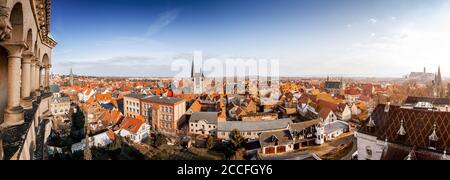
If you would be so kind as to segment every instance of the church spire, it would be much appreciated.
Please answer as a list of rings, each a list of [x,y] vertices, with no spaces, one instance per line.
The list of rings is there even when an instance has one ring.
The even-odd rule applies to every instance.
[[[194,59],[192,60],[191,73],[191,78],[194,78],[194,67],[195,69]]]
[[[440,85],[438,86],[442,85],[442,81],[441,70],[440,66],[438,67],[437,82],[436,81],[437,85]]]
[[[70,75],[69,79],[70,83],[69,81],[71,87],[72,86],[74,85],[74,77],[73,70],[74,69],[70,68]]]

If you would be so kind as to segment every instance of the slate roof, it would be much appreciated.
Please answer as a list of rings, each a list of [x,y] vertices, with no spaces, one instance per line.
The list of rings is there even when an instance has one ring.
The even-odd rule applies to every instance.
[[[278,119],[280,120],[264,121],[234,121],[218,122],[218,131],[222,131],[227,132],[231,131],[235,129],[246,132],[255,131],[267,131],[284,129],[288,127],[288,124],[292,124],[292,120],[288,119]]]
[[[58,85],[54,84],[50,85],[49,86],[50,92],[52,93],[56,93],[60,92],[60,87]]]
[[[325,89],[340,89],[342,84],[341,82],[337,81],[328,81],[326,82],[325,83]]]
[[[195,122],[195,123],[201,120],[205,120],[208,124],[217,124],[218,114],[218,112],[194,112],[191,116],[189,122]]]
[[[408,158],[410,158],[409,160],[444,160],[443,155],[433,152],[427,150],[417,149],[413,148],[415,147],[406,147],[401,145],[393,144],[389,144],[386,151],[382,155],[381,160],[408,160]]]
[[[287,145],[291,144],[293,143],[293,139],[289,130],[278,130],[280,131],[265,132],[261,133],[260,136],[260,143],[262,147],[272,146]]]
[[[135,93],[131,93],[123,96],[130,98],[141,99],[145,97],[147,95]]]
[[[349,125],[343,122],[339,121],[334,121],[336,122],[333,122],[329,124],[325,125],[324,130],[325,134],[329,134],[335,132],[339,130],[344,130],[349,128]]]
[[[426,102],[430,103],[434,105],[441,106],[449,105],[450,107],[450,99],[448,98],[441,98],[423,97],[409,97],[405,100],[404,104],[409,105],[414,105],[418,103],[419,102]]]
[[[391,105],[388,112],[385,111],[386,105],[381,104],[377,106],[372,115],[373,120],[375,124],[375,127],[368,127],[366,122],[358,132],[374,136],[383,141],[387,138],[389,142],[393,142],[399,144],[412,147],[414,146],[419,148],[428,149],[430,145],[429,137],[433,132],[435,123],[436,125],[436,134],[439,139],[435,144],[436,148],[441,151],[450,149],[450,112],[445,112],[431,111],[419,109],[407,109]],[[404,122],[404,127],[406,131],[406,136],[399,136],[397,133],[400,128],[402,119]],[[365,121],[369,123],[369,119]]]
[[[146,101],[160,103],[170,104],[174,104],[179,103],[184,101],[184,99],[180,98],[169,97],[157,96],[148,96],[144,98],[141,100]]]

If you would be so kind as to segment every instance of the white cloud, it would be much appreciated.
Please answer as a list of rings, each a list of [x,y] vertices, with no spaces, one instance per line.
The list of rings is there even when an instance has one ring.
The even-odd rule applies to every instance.
[[[379,21],[378,20],[374,18],[371,18],[370,20],[369,18],[369,22],[374,25],[375,24]]]
[[[149,37],[154,35],[161,31],[161,30],[172,23],[177,18],[179,14],[179,10],[178,9],[174,9],[160,14],[156,21],[152,24],[150,26],[147,31],[146,36],[148,36]]]

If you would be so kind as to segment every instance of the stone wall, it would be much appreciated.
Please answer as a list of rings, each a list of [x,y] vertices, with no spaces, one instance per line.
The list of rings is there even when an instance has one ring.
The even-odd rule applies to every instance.
[[[359,133],[358,132],[357,138],[357,142],[358,160],[380,160],[383,152],[384,142],[377,139],[377,137],[365,134]]]
[[[44,116],[49,113],[49,107],[50,97],[45,97],[47,98],[42,99],[36,112],[31,123],[30,128],[29,128],[22,146],[16,154],[10,159],[12,160],[32,160],[37,145],[36,142],[36,135],[38,127]],[[49,134],[46,128],[46,133],[44,134]]]

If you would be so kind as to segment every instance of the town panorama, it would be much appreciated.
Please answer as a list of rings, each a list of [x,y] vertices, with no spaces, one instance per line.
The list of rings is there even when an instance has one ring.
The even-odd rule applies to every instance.
[[[248,0],[240,1],[169,0],[140,1],[136,3],[123,0],[106,1],[0,0],[0,160],[248,160],[420,160],[449,160],[450,142],[450,35],[450,3],[446,1],[353,1],[349,0],[329,1]]]

